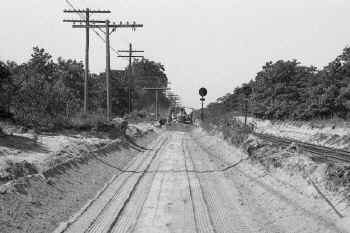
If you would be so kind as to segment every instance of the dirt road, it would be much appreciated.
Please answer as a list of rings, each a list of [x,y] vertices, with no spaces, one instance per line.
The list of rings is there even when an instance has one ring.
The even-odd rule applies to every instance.
[[[316,212],[287,199],[277,190],[270,190],[247,174],[235,167],[225,170],[229,163],[221,161],[220,155],[213,155],[187,133],[178,131],[170,131],[165,133],[148,147],[152,149],[140,154],[125,168],[122,174],[112,179],[99,194],[78,213],[67,222],[56,229],[55,233],[104,232],[122,233],[126,232],[147,233],[175,233],[231,233],[260,232],[268,233],[319,232],[328,233],[341,232],[330,219]]]

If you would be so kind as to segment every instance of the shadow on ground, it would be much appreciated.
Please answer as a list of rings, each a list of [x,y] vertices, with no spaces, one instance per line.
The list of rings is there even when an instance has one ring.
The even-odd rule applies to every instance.
[[[170,123],[172,124],[166,125],[166,129],[171,131],[175,131],[188,132],[194,128],[195,127],[191,124],[177,123]]]
[[[0,147],[4,147],[21,150],[25,152],[30,152],[47,153],[50,151],[40,143],[30,138],[19,136],[9,135],[0,138]]]

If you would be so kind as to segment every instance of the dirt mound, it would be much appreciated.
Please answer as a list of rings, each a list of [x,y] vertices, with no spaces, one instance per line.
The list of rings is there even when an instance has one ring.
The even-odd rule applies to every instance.
[[[134,143],[134,138],[140,138],[154,131],[154,127],[149,124],[133,124],[129,126],[125,120],[119,121],[114,120],[109,123],[98,123],[95,128],[95,132],[83,134],[82,133],[76,134],[43,134],[37,135],[37,138],[33,139],[35,135],[29,132],[7,136],[0,142],[0,185],[12,180],[32,174],[47,173],[56,167],[66,167],[73,166],[77,163],[83,163],[86,159],[90,158],[92,153],[101,153],[110,152],[110,149],[118,149],[121,145],[128,146],[130,142]]]
[[[19,177],[23,177],[27,175],[35,174],[39,173],[35,165],[30,163],[26,161],[14,162],[10,160],[6,160],[6,166],[0,170],[0,182],[5,182]]]
[[[79,159],[65,160],[42,174],[25,176],[0,186],[0,233],[18,233],[27,232],[44,233],[51,232],[57,227],[59,223],[65,221],[76,212],[103,187],[103,185],[119,172],[116,167],[122,168],[139,152],[121,140],[115,140],[113,143],[103,146],[94,154],[89,153],[81,148],[75,148],[67,147],[56,158],[73,156],[77,151],[82,150]],[[143,145],[149,144],[155,138],[155,134],[148,137],[139,138],[137,143]],[[31,167],[27,163],[23,163],[20,169],[30,172]]]
[[[278,121],[263,120],[249,117],[248,122],[249,124],[253,124],[256,126],[254,128],[256,132],[261,133],[270,134],[276,136],[294,139],[306,142],[325,146],[330,147],[342,149],[346,149],[350,150],[350,138],[349,134],[350,126],[347,122],[332,122],[330,121],[318,122]],[[235,117],[236,121],[244,122],[244,117]]]
[[[350,204],[350,166],[341,164],[326,163],[318,159],[313,158],[312,155],[302,151],[292,144],[287,147],[281,147],[275,144],[261,140],[251,135],[242,145],[242,147],[249,156],[251,163],[260,165],[267,171],[272,174],[282,172],[287,175],[293,177],[297,176],[303,179],[307,182],[311,179],[333,198],[337,199],[342,199],[339,203]],[[311,186],[306,192],[317,197],[319,196]]]
[[[107,133],[109,138],[114,139],[115,139],[118,137],[125,135],[127,127],[128,127],[128,122],[124,120],[120,120],[114,119],[113,121],[109,122],[98,122],[92,129],[93,131],[98,132]]]

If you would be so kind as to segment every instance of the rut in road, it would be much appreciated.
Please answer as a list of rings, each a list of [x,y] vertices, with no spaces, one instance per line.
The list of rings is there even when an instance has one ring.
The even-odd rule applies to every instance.
[[[133,205],[129,205],[125,212],[123,217],[129,221],[120,221],[117,227],[111,232],[128,232],[145,233],[152,232],[156,233],[171,232],[175,232],[192,233],[197,232],[195,226],[193,213],[192,200],[188,186],[188,180],[185,172],[181,172],[173,173],[172,170],[184,170],[184,160],[181,151],[181,139],[178,135],[173,133],[170,141],[164,149],[159,157],[159,163],[152,166],[154,170],[150,169],[150,171],[165,170],[169,170],[169,172],[154,172],[155,176],[153,178],[151,188],[147,195],[144,195],[144,188],[141,183],[132,200]],[[148,185],[148,182],[143,182],[144,185]],[[149,176],[153,173],[148,173]],[[137,207],[142,205],[142,208]]]
[[[121,174],[112,178],[112,179],[95,198],[78,213],[67,222],[63,224],[54,231],[54,233],[66,233],[93,232],[96,230],[100,230],[96,232],[102,232],[101,228],[108,231],[108,226],[117,216],[131,192],[135,187],[138,179],[143,176],[142,173],[121,173]],[[168,134],[164,134],[157,139],[151,146],[153,150],[146,151],[145,153],[141,153],[132,160],[127,167],[127,169],[134,170],[146,170],[155,158],[163,146],[168,140]]]
[[[228,183],[232,186],[232,190],[238,190],[231,196],[237,197],[241,205],[242,213],[247,216],[244,218],[259,232],[276,232],[280,233],[285,232],[302,232],[306,233],[313,232],[327,232],[331,233],[336,232],[348,232],[338,227],[333,217],[325,212],[321,211],[325,207],[322,201],[302,195],[292,186],[283,182],[277,177],[272,177],[266,180],[264,176],[261,176],[261,169],[260,173],[256,173],[257,169],[253,166],[245,163],[244,165],[228,171],[224,173],[224,177]],[[208,139],[203,140],[200,138],[191,136],[192,140],[196,142],[191,154],[195,155],[202,154],[202,161],[223,166],[229,164],[239,156],[232,156],[229,151],[223,151],[218,147],[214,147],[206,144]]]
[[[245,221],[244,216],[230,195],[230,187],[222,180],[225,180],[220,173],[201,173],[192,171],[219,171],[205,162],[196,154],[196,161],[185,147],[194,143],[186,133],[180,132],[173,132],[170,141],[159,155],[158,159],[151,165],[147,175],[144,176],[120,217],[116,222],[111,232],[116,233],[128,232],[143,233],[153,232],[158,233],[169,232],[194,233],[255,232]]]
[[[203,188],[200,182],[197,174],[186,172],[187,178],[188,178],[189,188],[191,196],[193,208],[195,218],[196,230],[197,233],[216,233],[214,226],[213,221],[209,213],[209,209],[207,201],[204,195]],[[194,167],[192,159],[189,154],[185,152],[184,143],[184,139],[182,139],[182,144],[181,142],[183,155],[184,158],[186,171],[194,170]]]
[[[146,174],[147,173],[141,173],[139,174],[134,174],[129,176],[124,186],[121,187],[116,194],[113,199],[114,203],[109,202],[101,212],[96,220],[90,226],[86,232],[96,233],[111,232],[113,228],[122,216],[123,213],[131,198],[134,194],[136,189]],[[141,169],[145,171],[148,170],[156,158],[166,141],[166,139],[155,152],[147,163],[146,167]]]
[[[204,195],[214,227],[216,232],[245,233],[257,232],[255,230],[251,229],[249,225],[245,220],[243,214],[235,201],[235,197],[231,196],[233,191],[225,181],[225,179],[221,173],[209,174],[197,174],[203,190]],[[189,151],[188,146],[196,147],[195,142],[187,134],[186,136],[184,146],[185,152],[190,158],[195,169],[213,169],[212,165],[206,161],[205,156],[198,157],[199,153],[193,150]],[[190,145],[189,141],[193,142]]]

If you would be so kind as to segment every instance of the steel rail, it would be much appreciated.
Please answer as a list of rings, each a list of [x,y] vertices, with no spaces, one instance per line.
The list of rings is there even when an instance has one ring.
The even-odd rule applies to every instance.
[[[304,150],[313,154],[317,157],[321,159],[324,159],[333,162],[335,162],[350,163],[350,151],[323,146],[310,143],[304,142],[298,140],[287,138],[275,136],[269,134],[257,133],[253,132],[255,133],[252,134],[260,138],[271,142],[277,144],[285,146],[288,146],[293,143]]]

